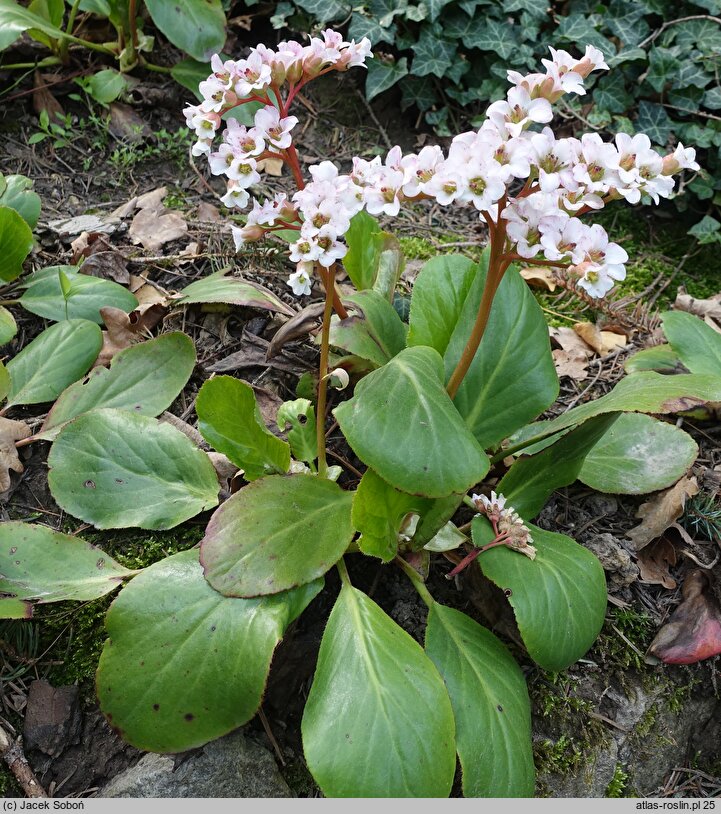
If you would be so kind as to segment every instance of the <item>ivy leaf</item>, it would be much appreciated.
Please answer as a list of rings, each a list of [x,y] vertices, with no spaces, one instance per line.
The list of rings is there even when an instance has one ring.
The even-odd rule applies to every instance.
[[[596,106],[602,110],[612,113],[622,113],[627,110],[633,101],[633,97],[627,92],[623,76],[619,73],[613,73],[609,76],[604,76],[599,79],[593,92],[593,100]]]
[[[395,16],[400,15],[404,16],[408,5],[408,0],[398,0],[394,3],[389,0],[370,0],[368,9],[371,16],[377,19],[380,26],[385,28],[390,26]]]
[[[721,27],[714,21],[703,19],[699,20],[690,20],[678,24],[669,29],[674,39],[675,44],[680,47],[682,51],[690,51],[694,49],[698,49],[708,56],[713,56],[721,53]]]
[[[509,59],[518,45],[518,38],[515,32],[515,26],[489,17],[478,29],[476,36],[466,41],[467,45],[497,54],[502,59]]]
[[[638,44],[648,35],[650,28],[644,17],[643,9],[629,3],[612,3],[609,13],[607,23],[608,28],[613,35],[619,38],[625,46],[632,47]]]
[[[414,105],[421,111],[429,110],[437,101],[437,97],[429,81],[423,78],[411,76],[403,77],[400,85],[402,94],[401,108],[404,110],[413,105]],[[721,100],[718,105],[721,107]]]
[[[697,239],[700,244],[712,243],[721,241],[721,222],[711,216],[707,215],[688,230],[688,233]]]
[[[712,81],[713,76],[705,71],[703,66],[700,62],[687,60],[682,63],[676,75],[673,83],[674,87],[684,89],[691,85],[692,86],[703,89]]]
[[[652,142],[661,146],[665,146],[673,128],[672,123],[664,107],[659,104],[650,102],[643,100],[639,104],[636,126],[639,132],[647,134]]]
[[[385,27],[381,26],[376,18],[354,10],[348,32],[348,38],[357,42],[364,37],[367,37],[375,47],[378,43],[385,42],[393,45],[397,32],[397,28],[395,24]]]
[[[425,5],[428,7],[429,13],[429,19],[432,23],[437,19],[441,12],[452,0],[424,0]]]
[[[714,110],[721,109],[721,88],[715,87],[707,90],[704,95],[703,100],[704,107]]]
[[[397,61],[383,61],[379,58],[375,58],[369,63],[366,84],[366,97],[369,102],[381,93],[387,90],[408,74],[407,60],[406,57],[402,57]]]
[[[652,49],[649,55],[649,68],[646,75],[646,81],[660,94],[666,85],[671,81],[671,76],[675,74],[681,64],[677,56],[676,49],[670,49],[661,47],[657,47]]]
[[[349,3],[344,3],[337,0],[295,0],[296,5],[308,13],[319,23],[324,23],[346,18],[349,13],[351,8]]]
[[[531,16],[541,20],[546,19],[548,13],[544,5],[536,0],[503,0],[502,7],[504,12],[509,13],[520,11],[525,11]]]
[[[456,52],[456,45],[441,38],[438,31],[434,27],[424,26],[419,41],[412,46],[415,55],[411,69],[412,74],[418,76],[425,76],[431,73],[440,78],[450,67]]]

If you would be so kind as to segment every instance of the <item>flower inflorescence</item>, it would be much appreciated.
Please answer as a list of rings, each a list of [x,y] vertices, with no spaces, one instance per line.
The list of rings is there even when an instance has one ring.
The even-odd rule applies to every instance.
[[[353,216],[363,208],[373,215],[396,216],[405,201],[429,198],[444,206],[454,204],[474,207],[505,244],[504,259],[562,267],[578,278],[578,284],[594,297],[604,296],[625,274],[626,252],[598,224],[588,225],[579,220],[582,215],[619,198],[636,205],[644,194],[657,203],[673,193],[674,175],[686,169],[699,170],[694,150],[679,143],[674,152],[662,158],[652,147],[648,136],[620,134],[607,143],[596,133],[558,139],[547,124],[554,118],[552,105],[567,93],[585,94],[584,81],[593,70],[608,70],[601,51],[588,45],[581,60],[551,47],[551,58],[542,60],[545,72],[525,75],[510,70],[507,77],[512,84],[505,99],[490,104],[481,128],[455,136],[446,155],[439,146],[426,146],[417,154],[403,154],[399,146],[370,161],[355,157],[350,174],[341,174],[329,160],[310,168],[312,180],[305,184],[292,141],[292,131],[299,120],[288,113],[294,97],[307,82],[330,71],[363,65],[371,53],[369,40],[345,42],[339,33],[328,30],[305,46],[297,42],[281,42],[274,51],[259,44],[246,60],[222,62],[216,55],[211,63],[214,73],[200,85],[203,102],[185,109],[186,120],[199,138],[192,152],[208,155],[211,172],[229,179],[223,203],[243,210],[251,201],[248,189],[260,181],[260,162],[267,158],[281,158],[292,171],[299,190],[289,199],[283,193],[262,204],[254,199],[244,227],[233,229],[236,249],[273,231],[290,228],[300,233],[291,247],[291,259],[299,265],[289,280],[295,294],[308,294],[314,267],[331,268],[348,251],[343,239]],[[211,145],[227,111],[250,100],[262,103],[250,129],[230,118],[217,151]]]

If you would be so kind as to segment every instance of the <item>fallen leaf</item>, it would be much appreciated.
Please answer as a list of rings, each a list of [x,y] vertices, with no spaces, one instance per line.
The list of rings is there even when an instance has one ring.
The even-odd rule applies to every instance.
[[[196,217],[199,222],[218,222],[222,220],[219,208],[211,204],[203,201],[197,206]]]
[[[713,295],[712,297],[705,299],[696,299],[687,294],[681,286],[678,291],[674,306],[675,309],[685,311],[700,317],[711,327],[718,332],[721,332],[721,293]]]
[[[315,303],[307,306],[288,320],[275,334],[269,344],[267,358],[270,359],[277,355],[286,343],[295,339],[305,336],[318,327],[318,322],[322,317],[325,303]]]
[[[618,348],[626,347],[627,341],[627,336],[609,331],[602,331],[595,325],[589,322],[582,322],[574,325],[573,329],[599,356],[605,356]]]
[[[641,504],[635,516],[642,519],[641,524],[628,532],[627,537],[633,544],[636,551],[641,549],[653,540],[661,536],[683,513],[686,499],[698,493],[699,488],[695,477],[684,476],[671,488],[658,493],[649,501]]]
[[[257,162],[257,167],[258,171],[265,171],[265,173],[271,176],[278,177],[282,176],[283,161],[280,159],[268,158]]]
[[[47,78],[38,71],[34,72],[34,88],[32,93],[33,107],[38,116],[44,112],[47,114],[50,122],[64,121],[65,113],[61,105],[47,87]]]
[[[118,251],[102,251],[91,254],[83,263],[81,269],[82,273],[91,275],[99,278],[110,279],[121,285],[128,285],[130,280],[130,276],[125,258]]]
[[[226,372],[255,367],[260,367],[264,368],[271,367],[275,370],[299,375],[307,370],[307,366],[298,362],[294,362],[290,359],[284,358],[282,354],[270,361],[268,356],[269,342],[256,335],[251,333],[244,329],[241,344],[241,350],[225,356],[207,368],[210,372]]]
[[[168,423],[188,437],[195,445],[202,449],[207,450],[209,446],[199,431],[187,422],[171,413],[165,410],[158,419],[162,423]]]
[[[223,454],[214,451],[206,452],[216,472],[220,487],[220,500],[221,502],[229,498],[234,491],[233,484],[236,477],[244,473]]]
[[[71,218],[64,218],[51,221],[48,224],[49,228],[56,232],[59,238],[64,238],[75,237],[84,232],[112,234],[117,228],[116,224],[97,215],[91,214],[87,214]]]
[[[584,353],[575,353],[566,351],[558,349],[551,351],[558,377],[567,376],[575,380],[580,381],[585,380],[589,375],[587,367],[588,361],[588,356]]]
[[[20,461],[15,442],[27,438],[31,435],[31,431],[25,422],[0,417],[0,493],[6,492],[10,488],[11,482],[10,471],[22,473],[24,469],[23,465]]]
[[[110,363],[115,354],[142,340],[144,327],[137,322],[133,325],[130,315],[120,309],[112,307],[105,307],[100,309],[100,314],[106,327],[102,333],[103,345],[93,367],[106,366]]]
[[[135,209],[151,209],[155,210],[163,208],[162,203],[163,199],[167,196],[167,186],[163,186],[143,194],[134,199]]]
[[[520,275],[530,286],[543,289],[551,292],[555,291],[557,284],[551,269],[540,267],[529,267],[520,270]]]
[[[167,307],[171,301],[171,296],[149,281],[145,281],[142,285],[133,291],[138,301],[139,305],[136,311],[143,313],[150,307],[159,304]]]
[[[670,574],[670,567],[676,564],[677,560],[676,551],[672,543],[664,537],[648,545],[638,554],[637,561],[640,571],[640,581],[649,584],[660,584],[669,589],[676,588],[676,582]]]
[[[668,622],[661,627],[648,649],[647,654],[668,664],[691,664],[721,654],[721,611],[712,593],[709,578],[702,570],[696,569],[688,574],[682,588],[682,601],[672,614]]]
[[[109,214],[108,219],[110,220],[117,221],[130,216],[137,208],[138,197],[136,196],[118,207]]]
[[[264,422],[271,431],[275,433],[277,429],[277,422],[276,424],[278,410],[283,403],[283,401],[277,394],[270,390],[256,385],[251,385],[254,391],[259,411]],[[276,434],[280,435],[280,431]]]
[[[133,143],[138,143],[153,136],[152,130],[143,119],[128,105],[114,101],[109,108],[108,132],[115,138]]]
[[[188,227],[185,219],[179,212],[162,208],[155,209],[145,208],[139,210],[133,218],[128,233],[134,244],[140,243],[146,250],[157,251],[165,244],[182,237],[187,233]]]
[[[552,344],[569,353],[583,353],[589,358],[593,355],[593,351],[589,346],[572,328],[564,327],[549,327],[549,335]]]

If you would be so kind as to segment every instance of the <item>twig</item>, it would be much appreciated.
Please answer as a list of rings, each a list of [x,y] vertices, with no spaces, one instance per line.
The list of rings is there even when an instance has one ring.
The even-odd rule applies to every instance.
[[[0,755],[15,777],[28,798],[44,798],[48,796],[38,781],[24,754],[20,736],[14,742],[0,725]]]
[[[666,22],[658,29],[637,45],[638,48],[643,48],[647,45],[655,41],[662,32],[671,26],[685,22],[696,20],[709,20],[721,24],[721,18],[710,15],[691,15]]]
[[[387,133],[381,124],[376,115],[365,96],[357,87],[356,89],[356,93],[365,106],[371,118],[377,127],[386,147],[390,150],[393,146],[389,138]]]
[[[286,764],[279,746],[273,734],[266,716],[261,706],[258,710],[258,714],[266,734],[276,754],[276,755],[282,766],[285,766]]]

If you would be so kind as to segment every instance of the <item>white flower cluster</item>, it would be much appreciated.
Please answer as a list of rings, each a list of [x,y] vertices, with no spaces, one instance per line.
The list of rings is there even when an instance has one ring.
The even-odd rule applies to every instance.
[[[698,170],[694,149],[679,144],[672,154],[662,157],[653,149],[648,136],[619,134],[609,143],[596,134],[557,139],[547,124],[553,117],[552,104],[566,93],[585,94],[584,79],[594,70],[608,69],[600,51],[589,45],[580,61],[564,51],[551,48],[551,59],[541,60],[546,72],[524,75],[509,70],[510,87],[506,99],[492,103],[480,129],[455,136],[446,156],[438,146],[426,146],[417,154],[404,155],[398,146],[371,161],[354,158],[351,174],[342,176],[330,161],[310,168],[312,181],[304,187],[290,134],[298,119],[287,114],[296,91],[306,82],[324,72],[362,65],[370,53],[370,42],[345,42],[339,33],[328,30],[305,47],[295,42],[281,43],[275,51],[259,45],[246,60],[222,63],[216,56],[212,64],[215,73],[200,86],[205,101],[186,110],[187,121],[199,137],[193,152],[208,154],[212,173],[228,177],[228,190],[221,200],[229,206],[246,207],[251,199],[247,189],[260,180],[258,163],[268,157],[282,158],[290,166],[300,189],[289,202],[284,195],[262,205],[255,200],[244,229],[233,229],[237,248],[273,229],[295,229],[300,233],[290,252],[299,268],[289,281],[295,293],[308,293],[314,264],[329,268],[348,251],[342,239],[354,214],[364,208],[372,215],[397,216],[403,201],[430,197],[442,205],[472,205],[489,225],[492,237],[505,243],[504,260],[563,267],[578,278],[578,284],[593,296],[604,296],[625,274],[626,251],[610,240],[601,225],[585,225],[579,217],[619,198],[635,205],[644,194],[656,202],[672,194],[675,174],[685,169]],[[224,112],[244,98],[268,103],[256,113],[253,127],[247,128],[230,119],[217,153],[210,146]],[[290,89],[284,101],[280,95],[280,85],[286,81]]]
[[[503,544],[527,556],[532,560],[536,558],[537,550],[532,544],[533,538],[523,520],[514,508],[507,505],[507,499],[501,494],[497,495],[492,490],[490,499],[484,495],[472,495],[472,500],[479,512],[487,516],[499,538],[503,538]]]

